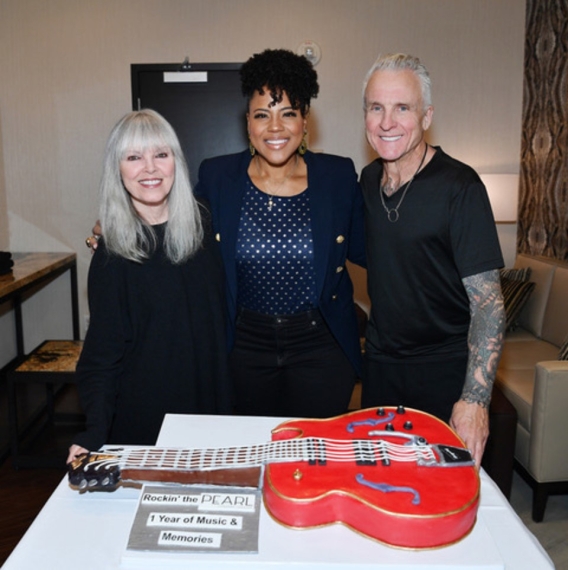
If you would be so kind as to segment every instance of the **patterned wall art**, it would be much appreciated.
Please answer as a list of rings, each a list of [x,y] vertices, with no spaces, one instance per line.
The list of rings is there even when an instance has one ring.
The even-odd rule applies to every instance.
[[[521,149],[521,167],[517,245],[518,252],[539,255],[568,261],[568,0],[527,0],[525,54],[525,72],[523,102],[523,131]]]

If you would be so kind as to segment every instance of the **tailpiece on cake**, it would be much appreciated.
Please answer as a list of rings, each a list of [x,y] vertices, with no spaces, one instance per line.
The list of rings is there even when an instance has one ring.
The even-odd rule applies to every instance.
[[[69,483],[80,491],[113,490],[122,482],[159,482],[185,484],[210,484],[244,486],[262,486],[266,508],[275,520],[292,528],[312,528],[339,522],[362,534],[391,546],[414,549],[436,548],[454,543],[469,533],[474,526],[479,502],[479,477],[470,453],[455,432],[444,422],[426,413],[402,407],[386,407],[362,410],[327,419],[302,419],[283,422],[272,431],[272,442],[240,447],[194,449],[157,447],[107,450],[83,455],[69,464]]]

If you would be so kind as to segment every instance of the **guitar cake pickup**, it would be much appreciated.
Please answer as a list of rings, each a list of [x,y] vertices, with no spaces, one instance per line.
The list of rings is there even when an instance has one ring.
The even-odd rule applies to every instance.
[[[289,420],[279,425],[272,431],[272,441],[250,446],[204,449],[158,448],[128,448],[85,454],[69,464],[69,484],[80,491],[113,490],[122,482],[154,482],[262,487],[265,506],[274,519],[289,527],[307,528],[340,522],[362,534],[393,546],[415,549],[440,547],[460,540],[473,529],[479,503],[479,476],[471,454],[451,427],[429,414],[399,406],[361,410],[333,418]]]

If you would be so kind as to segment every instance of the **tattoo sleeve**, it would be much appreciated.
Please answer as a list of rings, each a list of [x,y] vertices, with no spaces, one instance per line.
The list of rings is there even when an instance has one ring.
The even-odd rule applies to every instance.
[[[471,320],[468,336],[468,361],[466,377],[461,399],[469,403],[475,403],[487,408],[491,399],[492,389],[503,346],[506,320],[498,270],[494,270],[466,277],[462,280],[469,299]]]

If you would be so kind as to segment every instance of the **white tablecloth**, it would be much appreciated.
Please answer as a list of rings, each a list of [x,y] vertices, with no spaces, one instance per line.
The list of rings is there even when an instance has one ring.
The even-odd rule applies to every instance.
[[[65,477],[3,567],[4,570],[24,570],[38,568],[97,570],[116,568],[136,569],[155,568],[193,568],[204,570],[239,568],[255,570],[290,568],[297,570],[317,569],[348,570],[434,569],[539,570],[554,569],[553,564],[536,539],[523,524],[492,480],[481,471],[481,503],[476,524],[472,532],[457,544],[436,550],[414,552],[390,548],[360,535],[339,524],[317,529],[291,530],[275,522],[262,506],[260,522],[259,554],[176,553],[145,553],[125,551],[131,526],[137,507],[140,490],[135,488],[120,488],[112,493],[86,493],[81,495],[68,486]],[[283,419],[216,416],[195,416],[167,415],[156,445],[175,447],[220,447],[269,442],[270,432]]]

